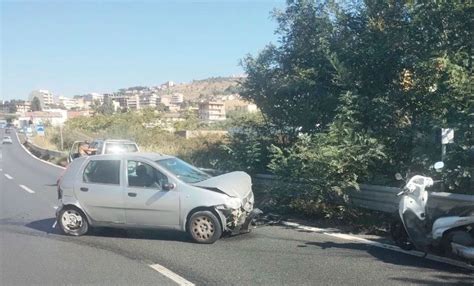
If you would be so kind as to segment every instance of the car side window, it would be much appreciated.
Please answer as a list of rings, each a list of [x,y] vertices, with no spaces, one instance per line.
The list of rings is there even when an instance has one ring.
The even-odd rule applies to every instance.
[[[83,182],[88,183],[111,184],[120,185],[120,160],[91,160],[88,164],[84,170],[83,177]]]
[[[127,165],[128,187],[140,187],[149,188],[162,189],[163,184],[168,183],[168,178],[162,173],[155,168],[148,164],[139,161],[129,160]]]

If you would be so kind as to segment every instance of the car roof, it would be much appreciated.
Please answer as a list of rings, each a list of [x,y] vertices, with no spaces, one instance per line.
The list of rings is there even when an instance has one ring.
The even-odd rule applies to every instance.
[[[91,142],[91,143],[94,142],[106,142],[123,143],[128,143],[135,144],[137,143],[131,140],[123,139],[96,139]]]
[[[132,159],[138,160],[140,159],[144,159],[154,161],[172,158],[177,158],[173,156],[157,153],[135,152],[131,153],[111,154],[96,155],[88,157],[91,159],[107,160],[107,159],[111,160]]]

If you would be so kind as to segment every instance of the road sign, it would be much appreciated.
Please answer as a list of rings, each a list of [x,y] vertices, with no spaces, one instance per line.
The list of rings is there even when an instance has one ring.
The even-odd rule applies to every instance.
[[[44,131],[44,127],[43,125],[39,125],[37,126],[36,127],[36,131],[38,136],[43,136],[45,135]]]
[[[447,144],[454,143],[454,130],[451,128],[442,128],[441,135],[442,142],[440,142],[444,145]]]

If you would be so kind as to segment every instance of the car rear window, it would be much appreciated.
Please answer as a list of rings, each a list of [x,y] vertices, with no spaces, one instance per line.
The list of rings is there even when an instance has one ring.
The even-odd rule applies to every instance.
[[[115,184],[118,185],[120,184],[120,160],[91,160],[88,164],[84,170],[83,177],[83,181],[87,183]]]

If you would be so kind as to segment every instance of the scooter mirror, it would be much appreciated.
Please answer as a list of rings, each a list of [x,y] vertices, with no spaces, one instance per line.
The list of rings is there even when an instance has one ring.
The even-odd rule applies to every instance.
[[[403,178],[401,174],[400,173],[396,173],[395,176],[396,180],[400,180],[398,181],[403,180]]]
[[[444,162],[440,161],[438,163],[437,161],[434,165],[434,169],[437,171],[440,171],[444,166]]]

